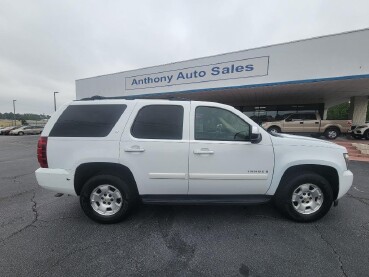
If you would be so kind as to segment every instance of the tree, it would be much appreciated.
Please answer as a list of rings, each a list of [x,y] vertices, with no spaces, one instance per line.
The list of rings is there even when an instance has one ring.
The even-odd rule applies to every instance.
[[[337,105],[328,109],[327,119],[334,120],[341,120],[348,119],[349,115],[349,108],[350,104],[348,103],[343,103],[338,105]]]
[[[348,103],[344,103],[337,105],[328,109],[327,119],[336,120],[345,119],[349,119],[349,110],[350,104]],[[368,107],[366,116],[366,120],[369,121],[369,104]]]

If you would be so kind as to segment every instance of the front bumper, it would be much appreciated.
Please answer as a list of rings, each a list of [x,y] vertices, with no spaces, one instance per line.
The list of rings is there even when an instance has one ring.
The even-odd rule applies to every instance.
[[[339,179],[339,190],[338,194],[337,199],[339,199],[344,195],[345,195],[350,188],[351,188],[353,181],[353,174],[350,170],[346,170],[340,175]]]
[[[42,168],[38,168],[35,173],[38,184],[42,187],[49,190],[65,194],[76,195],[74,187],[74,175],[71,173],[63,169],[56,169]]]

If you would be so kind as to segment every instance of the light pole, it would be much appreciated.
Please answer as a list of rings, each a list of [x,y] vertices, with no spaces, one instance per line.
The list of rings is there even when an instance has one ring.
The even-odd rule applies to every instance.
[[[16,100],[13,100],[13,113],[14,111],[13,115],[14,121],[14,126],[16,126],[16,121],[15,108],[15,104]]]
[[[54,92],[54,111],[56,111],[56,96],[55,95],[60,92]]]

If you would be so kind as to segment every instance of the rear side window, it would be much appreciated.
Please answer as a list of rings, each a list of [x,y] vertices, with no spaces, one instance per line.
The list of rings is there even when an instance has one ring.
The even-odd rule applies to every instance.
[[[105,105],[72,105],[67,107],[56,122],[50,133],[49,137],[104,137],[108,135],[126,108],[126,105],[107,104]]]
[[[183,118],[184,110],[182,106],[170,105],[150,105],[142,108],[138,113],[133,124],[131,129],[131,133],[134,137],[138,138],[151,139],[164,139],[175,140],[182,139],[183,125]]]

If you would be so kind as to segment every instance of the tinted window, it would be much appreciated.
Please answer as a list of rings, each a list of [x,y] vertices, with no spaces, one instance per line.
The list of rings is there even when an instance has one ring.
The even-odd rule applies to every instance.
[[[307,114],[303,114],[302,116],[304,120],[316,120],[316,114],[310,113],[305,113]]]
[[[137,138],[152,139],[182,139],[183,123],[183,117],[184,111],[182,106],[168,105],[151,105],[144,107],[139,111],[133,124],[131,130],[132,135]]]
[[[303,119],[303,118],[302,114],[293,114],[289,117],[287,118],[290,120],[292,120],[295,121],[293,120],[298,121]]]
[[[107,105],[74,105],[68,106],[59,118],[50,133],[50,136],[57,137],[104,137],[108,135],[126,108],[126,105],[118,105],[111,104]]]
[[[220,108],[210,107],[197,107],[195,117],[195,140],[208,140],[231,141],[242,141],[249,140],[250,136],[250,125],[233,113],[229,111]]]

